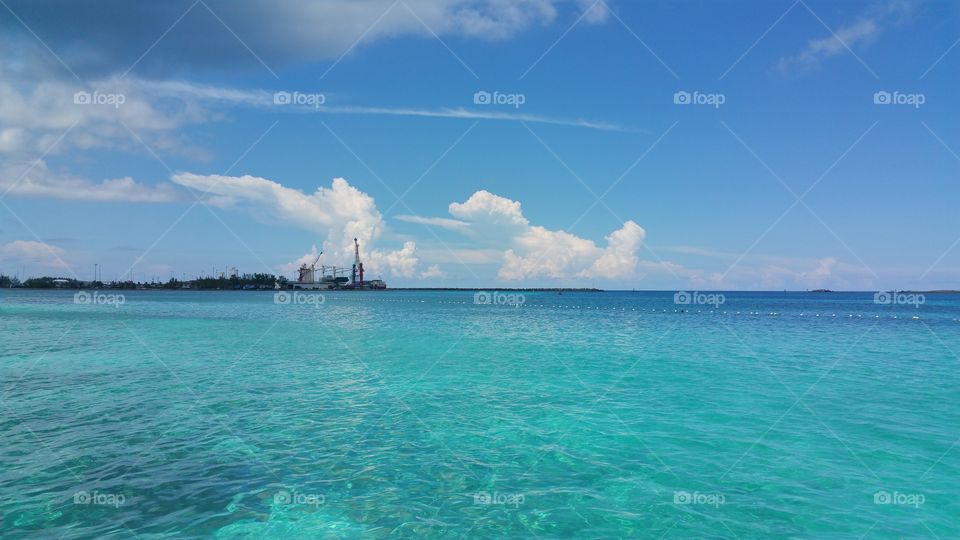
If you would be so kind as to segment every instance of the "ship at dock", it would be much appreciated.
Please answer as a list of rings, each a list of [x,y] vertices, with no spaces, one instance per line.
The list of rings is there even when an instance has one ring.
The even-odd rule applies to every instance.
[[[324,265],[316,266],[324,252],[319,253],[311,265],[304,263],[299,267],[297,281],[290,283],[291,288],[302,290],[382,290],[387,288],[386,283],[381,279],[365,281],[363,264],[360,259],[358,239],[354,238],[355,259],[351,268]]]

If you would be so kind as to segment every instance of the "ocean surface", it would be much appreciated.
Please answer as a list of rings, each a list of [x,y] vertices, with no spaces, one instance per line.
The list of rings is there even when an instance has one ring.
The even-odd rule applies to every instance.
[[[876,302],[873,293],[724,293],[723,298],[692,294],[676,303],[673,292],[523,293],[522,297],[465,292],[371,291],[274,298],[274,292],[104,291],[75,300],[74,291],[2,290],[0,305],[0,538],[13,538],[905,538],[960,539],[960,295],[932,294],[914,304]]]

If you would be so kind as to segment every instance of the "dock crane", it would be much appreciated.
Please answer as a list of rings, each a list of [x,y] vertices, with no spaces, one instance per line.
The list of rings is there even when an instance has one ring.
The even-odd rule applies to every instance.
[[[320,275],[316,274],[317,265],[324,251],[319,252],[311,264],[302,263],[299,268],[299,275],[297,281],[292,284],[292,288],[311,289],[352,289],[357,290],[386,289],[386,285],[382,279],[365,280],[365,269],[360,256],[358,239],[354,237],[354,262],[352,267],[344,267],[320,265]]]
[[[327,270],[328,268],[331,273],[330,275],[336,280],[338,274],[344,274],[349,270],[342,267],[321,265],[321,277],[328,277]]]
[[[298,282],[315,282],[315,268],[316,264],[319,260],[323,253],[323,251],[321,250],[311,265],[302,264],[299,269],[299,273]]]

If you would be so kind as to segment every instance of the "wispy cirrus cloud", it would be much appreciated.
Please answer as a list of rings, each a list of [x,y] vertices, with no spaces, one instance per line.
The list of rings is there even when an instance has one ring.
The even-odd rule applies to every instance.
[[[807,71],[819,68],[822,61],[836,56],[852,47],[868,44],[875,40],[881,29],[879,22],[873,19],[864,19],[852,25],[839,28],[834,34],[826,37],[810,40],[805,48],[795,55],[782,57],[777,63],[777,67],[780,72],[785,74],[795,71]]]
[[[616,131],[630,131],[630,129],[615,123],[579,118],[572,118],[505,111],[472,109],[457,107],[424,108],[420,107],[397,107],[362,105],[338,105],[326,104],[318,105],[276,104],[274,98],[276,92],[262,89],[237,89],[195,84],[179,81],[139,81],[146,94],[167,98],[179,98],[185,101],[193,100],[223,104],[259,108],[272,108],[280,112],[292,112],[308,114],[344,114],[398,116],[527,122]]]
[[[912,10],[911,2],[904,0],[890,0],[881,4],[875,5],[853,23],[843,25],[825,36],[809,40],[804,48],[794,54],[781,57],[776,64],[777,70],[782,74],[801,73],[818,69],[824,61],[847,52],[855,55],[854,50],[866,48],[877,40],[886,29],[901,23],[909,17]]]
[[[471,109],[461,107],[431,108],[354,105],[323,105],[315,106],[275,103],[275,91],[222,87],[179,81],[156,81],[117,77],[81,84],[69,81],[52,81],[36,85],[26,85],[0,80],[0,155],[37,155],[49,150],[55,140],[54,154],[73,149],[86,150],[95,149],[144,151],[144,144],[154,151],[175,154],[202,161],[210,155],[190,140],[183,128],[220,122],[231,110],[260,109],[280,113],[369,115],[525,122],[558,125],[601,130],[624,131],[629,129],[609,122],[507,111]],[[119,102],[114,105],[102,103],[76,103],[78,93]]]
[[[467,109],[461,107],[434,109],[355,106],[322,106],[315,109],[311,108],[307,110],[322,113],[401,116],[427,117],[478,120],[489,120],[523,122],[548,124],[611,131],[630,131],[628,128],[612,123],[582,119],[555,117],[532,114],[494,111],[483,111]]]
[[[398,215],[394,217],[401,221],[440,227],[452,230],[458,230],[462,231],[470,226],[469,222],[454,219],[437,217],[426,217],[410,215]]]

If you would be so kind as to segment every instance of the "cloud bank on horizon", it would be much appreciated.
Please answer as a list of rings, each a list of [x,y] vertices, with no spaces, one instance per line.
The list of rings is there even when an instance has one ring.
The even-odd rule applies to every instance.
[[[640,258],[646,231],[631,219],[605,237],[604,247],[587,238],[533,224],[523,214],[521,202],[480,189],[463,201],[448,204],[450,218],[398,215],[396,220],[452,231],[467,241],[455,249],[442,242],[429,250],[432,257],[444,263],[424,262],[416,241],[395,234],[372,197],[340,177],[308,194],[264,177],[211,175],[182,172],[173,174],[169,183],[154,188],[159,192],[173,194],[171,199],[136,199],[142,202],[159,203],[192,200],[220,209],[243,213],[263,223],[281,223],[323,238],[321,250],[333,262],[352,260],[355,238],[360,241],[362,257],[369,272],[397,278],[437,280],[447,276],[446,268],[464,267],[472,273],[471,265],[496,265],[496,278],[513,286],[544,280],[607,280],[639,281],[649,274],[671,274],[693,286],[716,288],[729,283],[727,276],[688,268],[673,262]],[[831,257],[811,262],[775,258],[760,266],[745,266],[733,277],[768,287],[777,287],[789,279],[815,288],[833,277],[836,270],[858,275],[867,273],[859,266],[844,264]],[[69,251],[52,244],[35,241],[16,241],[0,246],[0,254],[49,269],[71,270]],[[292,261],[276,264],[274,270],[291,275],[301,264],[313,262],[321,252],[315,244],[310,251]],[[808,265],[798,271],[791,268]]]
[[[420,271],[415,241],[407,240],[397,249],[382,249],[388,226],[373,198],[340,178],[333,179],[330,187],[320,187],[310,195],[274,181],[252,176],[239,177],[177,173],[172,178],[173,183],[195,190],[209,205],[246,211],[269,220],[279,220],[324,237],[323,251],[335,260],[349,260],[353,253],[355,237],[360,242],[368,270],[406,278],[435,278],[444,273],[438,264]],[[507,281],[519,281],[543,277],[562,278],[573,275],[584,278],[627,279],[635,277],[640,259],[638,253],[646,232],[631,220],[607,237],[607,246],[603,249],[590,240],[562,231],[556,231],[533,225],[522,214],[521,203],[480,189],[462,203],[450,203],[448,212],[457,219],[404,216],[402,220],[447,228],[469,237],[476,254],[501,251],[498,278]],[[288,270],[317,257],[315,246],[308,254],[281,267]]]

